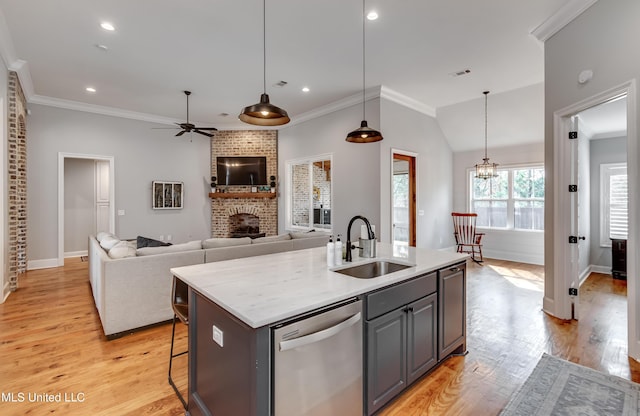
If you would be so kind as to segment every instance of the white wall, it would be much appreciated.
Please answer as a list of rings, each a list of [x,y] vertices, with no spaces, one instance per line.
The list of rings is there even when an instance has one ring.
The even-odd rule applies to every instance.
[[[355,215],[364,215],[376,228],[376,232],[380,227],[380,187],[378,182],[380,175],[380,143],[357,144],[346,142],[346,135],[360,126],[362,115],[362,106],[360,104],[295,125],[280,129],[278,133],[278,178],[280,193],[278,197],[278,233],[286,232],[286,206],[283,192],[287,160],[329,153],[333,153],[332,175],[333,181],[332,218],[333,234],[342,234],[345,242],[348,222]],[[369,127],[376,128],[380,125],[379,99],[367,101],[366,108]],[[362,222],[357,221],[352,232],[352,239],[357,239]]]
[[[553,177],[555,168],[553,164],[555,148],[554,131],[554,113],[587,99],[626,84],[633,94],[637,93],[637,83],[640,76],[640,55],[634,52],[632,39],[640,39],[640,26],[637,21],[640,14],[640,3],[636,0],[600,0],[545,42],[545,159],[549,161],[547,165],[547,177]],[[640,236],[637,213],[640,208],[640,188],[637,184],[639,173],[640,147],[637,142],[637,133],[640,128],[640,119],[636,113],[635,94],[628,103],[635,121],[629,119],[628,140],[628,161],[630,224],[630,231],[627,249],[629,253],[637,253]],[[563,275],[555,276],[556,266],[564,264],[564,249],[554,246],[554,233],[547,233],[545,237],[545,292],[544,309],[549,313],[564,317],[569,300],[566,290],[566,282]],[[634,357],[640,357],[640,344],[636,301],[640,296],[634,272],[640,269],[637,256],[628,259],[629,277],[627,281],[629,308],[629,354]],[[547,180],[546,195],[545,230],[555,230],[561,218],[555,218],[554,183]],[[578,74],[585,69],[593,70],[593,78],[586,84],[577,83]],[[557,235],[558,241],[562,241],[565,236]]]
[[[65,223],[64,236],[64,248],[65,258],[68,254],[83,255],[88,249],[87,235],[95,234],[95,162],[91,159],[77,159],[67,158],[64,163],[64,219]]]
[[[174,242],[182,242],[210,237],[211,206],[208,196],[210,171],[210,140],[204,136],[194,134],[191,142],[188,135],[174,138],[172,130],[152,130],[151,127],[165,127],[151,123],[94,114],[39,105],[28,105],[32,113],[27,120],[28,172],[28,257],[30,261],[57,259],[57,188],[58,152],[105,156],[113,156],[115,161],[115,209],[125,211],[125,216],[116,216],[115,233],[122,238],[134,238],[139,235],[157,238],[171,234]],[[185,185],[184,206],[183,210],[151,210],[151,184],[153,180],[183,181]]]
[[[626,146],[627,137],[618,138],[590,140],[590,152],[591,156],[590,167],[591,182],[590,186],[591,194],[591,238],[589,252],[590,261],[591,265],[611,268],[611,247],[600,247],[600,217],[601,213],[600,206],[600,165],[606,163],[622,163],[627,161]]]
[[[380,109],[381,129],[384,139],[381,143],[380,152],[380,174],[379,178],[380,196],[381,226],[379,234],[383,242],[391,242],[392,234],[391,184],[392,170],[392,150],[403,150],[417,154],[416,161],[416,191],[417,195],[416,208],[416,246],[434,249],[454,246],[453,230],[451,221],[453,181],[452,176],[453,166],[452,151],[436,119],[388,100],[382,98]],[[421,210],[425,215],[418,215]]]
[[[544,264],[544,233],[533,231],[493,230],[484,229],[486,234],[483,238],[483,253],[486,257],[516,261],[535,264]],[[484,149],[472,151],[453,153],[453,211],[469,212],[469,200],[467,178],[468,169],[473,168],[476,164],[481,163],[484,156]],[[491,162],[504,166],[537,163],[544,163],[544,144],[541,142],[516,146],[489,148],[487,152]]]
[[[0,60],[0,138],[1,142],[0,149],[0,192],[1,196],[0,209],[0,271],[1,275],[0,282],[0,303],[4,302],[9,293],[8,262],[8,219],[7,215],[8,209],[8,198],[7,191],[8,179],[6,166],[7,154],[8,129],[7,122],[8,113],[7,108],[7,97],[8,71],[4,62]]]

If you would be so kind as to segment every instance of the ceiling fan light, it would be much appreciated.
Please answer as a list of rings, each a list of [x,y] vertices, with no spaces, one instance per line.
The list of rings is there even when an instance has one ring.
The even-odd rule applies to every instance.
[[[352,131],[347,135],[346,140],[347,142],[356,143],[370,143],[379,141],[384,140],[380,132],[376,130],[369,127],[366,120],[362,120],[360,128]]]
[[[287,124],[290,120],[290,119],[286,111],[270,103],[268,94],[264,93],[261,96],[259,103],[245,107],[239,117],[240,120],[249,124],[263,126],[277,126]]]

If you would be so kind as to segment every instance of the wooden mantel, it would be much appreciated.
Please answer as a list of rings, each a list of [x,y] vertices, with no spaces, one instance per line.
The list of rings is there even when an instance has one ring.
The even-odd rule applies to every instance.
[[[219,192],[221,193],[209,193],[209,198],[222,198],[226,199],[237,198],[274,198],[278,195],[276,193],[266,192],[253,192],[237,193],[223,192],[225,193]]]

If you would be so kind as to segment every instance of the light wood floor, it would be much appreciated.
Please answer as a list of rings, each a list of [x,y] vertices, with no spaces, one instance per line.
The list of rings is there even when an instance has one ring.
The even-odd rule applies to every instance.
[[[11,295],[0,308],[0,415],[41,415],[51,413],[66,415],[184,415],[179,401],[166,381],[171,329],[170,324],[142,331],[111,341],[104,339],[89,285],[87,263],[72,259],[62,268],[31,271],[21,277],[19,290]],[[450,359],[411,388],[380,413],[385,416],[442,415],[497,415],[507,402],[511,394],[522,384],[544,352],[628,379],[640,382],[640,365],[627,357],[626,302],[626,284],[605,275],[592,274],[581,289],[581,321],[563,322],[541,312],[543,268],[538,266],[488,260],[483,267],[470,263],[468,276],[467,355]],[[174,360],[176,383],[186,391],[186,356]],[[186,327],[178,325],[177,348],[186,348]],[[15,402],[9,402],[11,392]]]

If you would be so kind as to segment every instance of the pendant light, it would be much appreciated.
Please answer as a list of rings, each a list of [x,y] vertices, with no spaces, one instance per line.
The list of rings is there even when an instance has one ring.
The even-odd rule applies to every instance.
[[[268,94],[266,92],[266,4],[266,0],[263,0],[263,92],[261,95],[259,103],[245,107],[239,117],[240,120],[249,124],[263,126],[277,126],[287,124],[290,120],[286,111],[270,103]]]
[[[363,99],[363,118],[361,122],[360,128],[350,132],[346,137],[346,141],[354,143],[369,143],[384,140],[380,132],[369,127],[365,118],[365,44],[365,0],[363,0],[363,5],[362,18],[363,22],[362,29],[363,34],[362,41],[362,53],[363,77],[362,75],[363,85],[362,91]]]
[[[487,155],[487,102],[489,91],[484,91],[483,93],[485,96],[485,142],[483,164],[475,164],[476,172],[475,178],[488,179],[498,176],[497,170],[498,164],[494,163],[489,163],[489,159]]]

